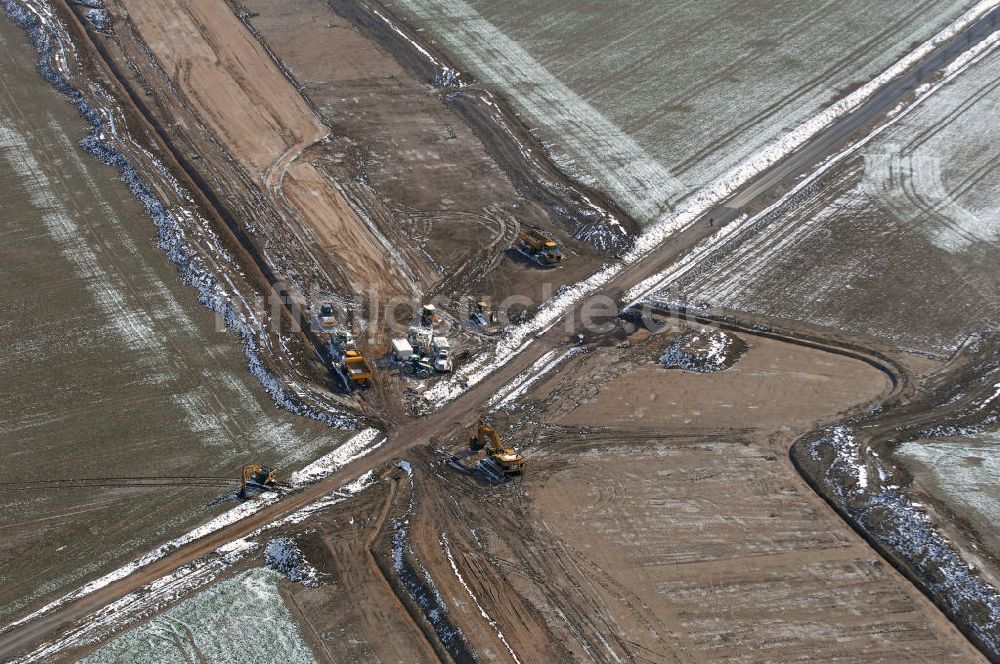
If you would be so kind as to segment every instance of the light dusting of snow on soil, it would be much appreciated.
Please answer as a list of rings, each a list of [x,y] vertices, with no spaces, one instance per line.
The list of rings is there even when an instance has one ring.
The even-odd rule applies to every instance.
[[[17,661],[22,664],[44,660],[59,651],[96,642],[121,629],[156,612],[172,601],[192,593],[218,578],[228,568],[260,548],[255,539],[265,532],[290,524],[299,524],[315,513],[353,497],[374,483],[374,471],[370,471],[325,497],[282,519],[270,522],[246,536],[232,541],[216,549],[214,553],[196,560],[95,611],[55,640],[44,643]],[[68,601],[87,594],[81,590],[16,623],[22,623]],[[264,502],[258,499],[243,505],[260,504]],[[119,571],[132,572],[133,568],[129,567]]]
[[[259,568],[250,570],[222,582],[177,605],[143,625],[116,638],[81,660],[82,664],[105,664],[161,661],[249,662],[260,661],[281,662],[285,664],[310,664],[316,659],[300,633],[298,625],[278,591],[279,574]]]
[[[9,18],[26,31],[39,55],[38,70],[45,80],[68,98],[93,131],[79,143],[85,151],[118,171],[121,178],[156,225],[160,247],[179,270],[181,280],[195,288],[203,305],[216,312],[221,320],[241,337],[251,370],[277,405],[291,412],[344,428],[354,428],[356,419],[342,412],[321,393],[312,391],[290,373],[275,375],[264,358],[284,352],[282,348],[274,348],[267,334],[265,315],[234,285],[230,273],[240,272],[207,221],[197,213],[194,199],[153,154],[134,141],[126,131],[123,113],[110,93],[97,84],[78,80],[72,62],[76,62],[76,50],[66,27],[46,0],[0,0]],[[118,319],[124,338],[135,342],[152,337],[147,320],[124,312]],[[50,231],[69,241],[73,240],[73,226],[67,215],[59,215],[59,206],[50,207]],[[104,289],[94,296],[106,306],[120,308],[121,299],[113,289]],[[84,253],[72,259],[89,271],[97,270],[97,263]],[[157,192],[171,192],[175,205],[162,201]],[[11,140],[10,132],[5,132],[5,140]]]
[[[954,501],[980,514],[987,523],[1000,523],[1000,496],[997,491],[997,482],[1000,477],[1000,433],[990,432],[967,438],[944,440],[923,440],[908,442],[900,446],[896,453],[927,469],[940,489]]]
[[[247,501],[185,534],[158,547],[132,562],[84,585],[80,588],[48,604],[34,612],[4,627],[4,631],[36,619],[69,602],[82,598],[123,578],[156,561],[173,551],[260,511],[281,499],[279,493],[264,493],[251,500]],[[371,484],[374,474],[370,471],[364,475],[333,493],[330,497],[307,506],[280,522],[273,523],[270,527],[274,527],[282,523],[298,523],[314,512],[325,508],[359,492]],[[324,475],[316,474],[316,479]],[[253,535],[243,539],[250,539]]]
[[[996,0],[987,0],[979,3],[956,21],[873,79],[810,120],[752,156],[702,190],[691,196],[674,212],[665,216],[645,230],[619,262],[605,265],[587,279],[565,288],[544,304],[532,319],[509,328],[491,350],[478,355],[452,375],[424,392],[424,398],[439,408],[455,398],[523,351],[534,336],[545,332],[586,296],[594,293],[618,275],[624,268],[645,258],[669,237],[693,222],[754,178],[844,115],[856,109],[881,87],[1000,3]],[[763,218],[808,184],[804,180],[779,201],[751,219],[732,223],[697,247],[681,263],[688,267],[716,249],[729,235]],[[628,292],[625,299],[632,305],[671,282],[678,267],[672,267],[665,273],[652,277]],[[829,160],[806,180],[810,182],[838,161],[872,139],[889,125],[906,113],[899,113],[858,143]],[[939,88],[943,81],[918,99],[911,108]]]

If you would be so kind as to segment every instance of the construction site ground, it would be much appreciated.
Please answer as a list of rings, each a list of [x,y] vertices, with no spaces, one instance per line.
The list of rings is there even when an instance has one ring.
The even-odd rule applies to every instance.
[[[0,619],[5,623],[187,531],[232,506],[240,465],[263,456],[287,473],[340,445],[350,434],[278,409],[249,370],[239,342],[195,297],[157,247],[156,228],[114,171],[81,151],[78,142],[88,131],[78,114],[35,70],[36,57],[23,31],[0,19],[0,185],[3,210],[3,241],[0,245],[0,274],[9,286],[0,296],[5,316],[0,328],[2,395],[0,402],[0,450],[5,470],[0,485]]]
[[[748,335],[747,354],[726,371],[703,374],[664,368],[654,362],[679,332],[669,329],[653,336],[637,335],[624,347],[607,346],[575,355],[493,416],[504,437],[528,456],[528,473],[498,485],[467,456],[468,431],[461,427],[382,469],[379,481],[355,497],[285,531],[320,573],[318,589],[283,581],[283,594],[319,661],[474,661],[643,661],[650,662],[847,660],[979,661],[981,656],[920,592],[875,553],[802,480],[789,461],[789,445],[816,423],[867,409],[893,390],[887,376],[859,360]],[[775,417],[774,402],[796,417]]]
[[[748,350],[724,371],[701,373],[665,368],[656,360],[692,322],[631,334],[614,311],[612,332],[577,335],[553,326],[534,334],[532,347],[464,391],[445,409],[412,418],[398,398],[413,382],[386,371],[374,388],[351,402],[384,424],[386,444],[333,470],[327,477],[36,620],[0,633],[1,653],[23,653],[57,636],[69,639],[53,658],[69,662],[98,648],[98,641],[72,640],[73,631],[104,611],[101,640],[160,611],[187,590],[146,609],[127,606],[171,575],[218,555],[238,537],[292,536],[320,577],[318,588],[282,581],[281,594],[316,657],[325,661],[620,661],[983,660],[972,644],[900,571],[907,563],[873,549],[806,483],[824,470],[819,458],[803,479],[788,454],[795,440],[825,424],[878,415],[886,402],[898,407],[878,427],[915,426],[922,412],[975,407],[987,388],[974,382],[987,375],[863,336],[869,331],[833,332],[776,311],[774,319],[715,316]],[[527,132],[500,140],[510,116],[481,123],[482,109],[503,106],[477,87],[444,90],[427,77],[438,66],[391,40],[368,6],[343,1],[229,4],[220,0],[112,1],[107,6],[113,31],[89,24],[87,33],[152,128],[176,163],[269,271],[315,302],[347,300],[356,287],[419,302],[432,295],[523,296],[529,310],[559,286],[588,276],[614,252],[572,240],[573,208],[587,193],[539,162]],[[199,450],[179,454],[169,443],[193,437],[220,448],[213,469],[234,463],[242,441],[266,431],[275,442],[252,447],[287,459],[315,458],[333,433],[317,424],[300,430],[274,415],[265,396],[235,387],[229,369],[244,362],[232,338],[208,355],[196,329],[184,338],[191,365],[173,366],[185,390],[175,403],[187,417],[155,408],[141,424],[109,424],[117,452],[134,449],[134,433],[183,422],[191,429],[151,442],[169,464],[204,463]],[[898,81],[873,96],[869,106],[804,146],[744,191],[748,210],[758,209],[869,123],[907,97]],[[741,212],[726,208],[724,221],[692,225],[601,287],[617,300],[630,287],[670,265]],[[527,474],[504,482],[468,453],[469,424],[486,409],[504,438],[528,457]],[[541,225],[562,241],[569,258],[563,269],[543,271],[509,250],[519,223]],[[373,466],[378,474],[373,486],[297,524],[280,520]],[[496,406],[497,391],[537,359],[558,354],[565,360],[520,394]],[[385,349],[387,330],[379,323],[366,330],[373,359]],[[132,386],[120,373],[105,379],[80,369],[99,388]],[[491,338],[472,332],[462,341],[471,352],[491,346]],[[251,554],[224,572],[227,579],[262,562]],[[293,361],[318,370],[309,349],[294,345]],[[80,451],[57,439],[51,448],[72,464]],[[86,579],[98,572],[76,559],[66,564]],[[964,401],[939,385],[973,385]],[[135,551],[136,542],[112,541],[116,555]],[[177,344],[168,322],[150,333]],[[106,262],[118,267],[131,253],[125,251]],[[844,478],[828,472],[829,487],[840,487]],[[107,431],[95,425],[88,449]],[[145,377],[149,358],[133,358]],[[71,20],[85,12],[60,5]],[[49,596],[66,583],[38,587]],[[12,525],[31,527],[49,514]],[[142,405],[164,402],[155,392]]]
[[[323,302],[348,303],[359,294],[380,306],[396,298],[413,307],[435,295],[486,297],[495,302],[522,295],[531,310],[562,284],[576,282],[594,270],[603,257],[596,248],[574,240],[551,208],[521,194],[513,183],[533,179],[530,169],[505,174],[466,121],[444,103],[442,92],[419,78],[352,23],[322,3],[305,0],[280,4],[252,2],[235,9],[224,1],[156,3],[119,0],[108,5],[116,25],[112,35],[97,34],[127,84],[140,95],[150,115],[168,131],[172,145],[238,220],[242,233],[258,246],[276,271],[314,307]],[[563,269],[542,271],[510,249],[521,222],[544,227],[564,243],[570,258]],[[388,348],[384,320],[365,329],[377,353]]]

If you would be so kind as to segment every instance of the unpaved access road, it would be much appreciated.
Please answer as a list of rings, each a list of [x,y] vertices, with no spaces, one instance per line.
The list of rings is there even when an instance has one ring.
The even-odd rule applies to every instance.
[[[122,0],[121,4],[161,66],[200,118],[276,207],[288,209],[290,218],[298,221],[312,246],[334,257],[347,282],[360,285],[378,283],[387,295],[411,295],[414,284],[379,232],[357,214],[335,184],[310,155],[308,148],[324,140],[330,132],[260,43],[244,26],[224,0],[174,0],[153,3],[136,0]]]
[[[389,433],[389,442],[368,456],[351,463],[319,482],[242,521],[220,530],[149,565],[138,572],[7,632],[0,636],[0,659],[9,659],[58,633],[91,612],[167,574],[230,541],[250,533],[258,527],[288,514],[336,489],[350,479],[399,455],[408,448],[425,443],[438,433],[475,420],[482,407],[499,388],[546,352],[566,343],[563,323],[552,327],[504,365],[442,410],[424,418],[396,425]],[[788,182],[837,148],[858,129],[890,110],[922,80],[920,67],[915,75],[904,75],[901,79],[911,84],[891,84],[855,112],[844,117],[816,136],[803,148],[762,175],[734,195],[765,185],[754,198],[753,205],[761,205],[786,188]],[[650,276],[656,274],[682,256],[693,244],[719,230],[720,225],[710,226],[700,219],[662,245],[658,250],[619,274],[602,289],[607,295],[618,296]],[[987,32],[992,14],[972,25],[929,57],[936,66],[943,66],[958,56],[965,46]],[[574,308],[566,317],[575,317],[578,310]]]

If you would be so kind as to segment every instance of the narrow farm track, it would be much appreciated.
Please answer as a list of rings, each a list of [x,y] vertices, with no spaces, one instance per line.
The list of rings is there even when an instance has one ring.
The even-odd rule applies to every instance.
[[[367,456],[349,463],[322,480],[288,496],[272,506],[175,551],[120,580],[0,634],[0,661],[14,659],[87,617],[96,610],[156,580],[226,544],[327,495],[351,479],[399,456],[412,447],[426,444],[434,435],[474,421],[485,403],[505,384],[547,352],[566,344],[562,320],[537,337],[518,354],[444,408],[417,420],[397,423],[388,430],[388,443]],[[923,72],[941,69],[963,52],[967,46],[989,34],[996,11],[969,26],[953,40],[932,53],[922,64],[888,83],[857,110],[839,119],[799,149],[732,194],[746,205],[761,207],[787,188],[789,183],[815,166],[906,98],[924,79]],[[643,259],[624,270],[600,289],[620,301],[622,294],[671,265],[701,241],[719,231],[722,224],[737,217],[733,212],[717,220],[716,226],[705,223],[708,212]],[[774,333],[776,339],[796,343],[810,343],[816,347],[853,356],[870,363],[889,375],[896,390],[905,384],[905,374],[877,352],[842,344],[836,340],[806,339],[792,331]],[[752,326],[705,317],[704,323],[737,326],[745,334],[763,334]],[[565,317],[574,318],[579,313],[575,307]]]

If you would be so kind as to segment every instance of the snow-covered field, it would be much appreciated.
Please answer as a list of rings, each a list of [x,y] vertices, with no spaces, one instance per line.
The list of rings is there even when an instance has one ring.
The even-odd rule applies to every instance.
[[[1000,124],[996,120],[1000,111],[1000,52],[996,40],[970,65],[863,148],[791,198],[788,203],[728,237],[671,287],[695,302],[793,319],[881,337],[900,346],[942,355],[951,352],[972,330],[992,328],[1000,319],[1000,275],[996,272],[1000,235]]]
[[[390,0],[390,6],[418,26],[461,66],[509,98],[565,171],[610,193],[619,205],[643,223],[650,223],[672,209],[681,198],[709,183],[876,74],[959,16],[971,3],[959,0],[886,1],[754,2],[735,7],[724,0],[653,3],[630,0],[596,12],[589,3],[467,0]]]
[[[0,543],[0,619],[6,622],[43,598],[58,595],[131,560],[231,507],[240,466],[252,459],[289,471],[337,447],[353,433],[301,418],[274,406],[292,405],[291,390],[263,367],[259,345],[250,346],[252,332],[223,294],[228,290],[196,259],[191,244],[219,242],[193,210],[158,200],[117,151],[132,140],[122,130],[122,111],[106,96],[106,106],[91,106],[73,93],[72,84],[87,85],[71,65],[76,50],[44,2],[3,2],[16,23],[0,17],[0,184],[4,237],[0,257],[2,323],[0,327],[0,453],[11,477],[48,486],[4,493],[0,524],[5,536]],[[174,478],[160,487],[73,485],[72,481],[106,478]],[[155,190],[166,198],[176,182],[164,171],[143,173],[158,182]],[[249,334],[241,338],[224,327],[226,313]],[[40,58],[48,82],[35,70]],[[228,260],[222,249],[215,253],[221,264]],[[219,318],[203,306],[211,300]],[[202,478],[196,487],[185,479]]]
[[[995,524],[1000,522],[1000,444],[1000,432],[982,433],[970,439],[943,439],[915,441],[903,444],[896,453],[931,474],[933,483],[950,499],[965,509],[974,511],[984,523]]]
[[[174,607],[141,626],[116,638],[81,660],[81,664],[105,664],[143,662],[281,662],[285,664],[306,664],[316,661],[277,588],[282,574],[263,568],[255,568],[223,581]]]

